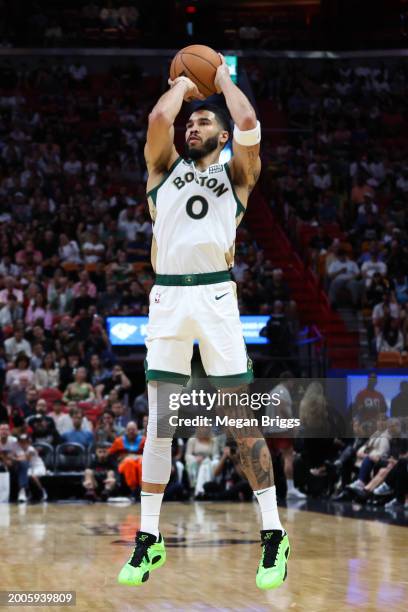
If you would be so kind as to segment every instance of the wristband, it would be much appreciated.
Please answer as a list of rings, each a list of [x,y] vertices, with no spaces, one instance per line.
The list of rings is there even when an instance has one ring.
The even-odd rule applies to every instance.
[[[234,140],[239,144],[243,146],[252,146],[258,144],[261,140],[261,134],[260,123],[258,120],[256,127],[250,130],[241,131],[236,125],[234,125],[233,136]]]

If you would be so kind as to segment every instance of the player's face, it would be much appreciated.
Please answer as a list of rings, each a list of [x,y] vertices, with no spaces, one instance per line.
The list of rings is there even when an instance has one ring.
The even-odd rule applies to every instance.
[[[205,110],[194,112],[186,123],[185,148],[186,156],[191,159],[196,160],[200,159],[205,156],[214,151],[219,147],[222,147],[228,139],[228,132],[221,129],[213,112]]]

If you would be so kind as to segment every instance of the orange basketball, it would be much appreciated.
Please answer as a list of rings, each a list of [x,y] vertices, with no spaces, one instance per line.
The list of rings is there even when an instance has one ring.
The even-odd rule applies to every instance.
[[[217,52],[208,46],[202,45],[191,45],[180,50],[173,59],[170,68],[170,77],[173,81],[177,76],[186,76],[195,83],[202,94],[207,97],[217,92],[214,83],[217,68],[221,63],[221,59]]]

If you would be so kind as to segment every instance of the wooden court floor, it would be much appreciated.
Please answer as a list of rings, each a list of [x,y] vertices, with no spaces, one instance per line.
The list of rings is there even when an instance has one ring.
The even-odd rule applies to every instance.
[[[32,506],[0,505],[0,564],[1,590],[76,590],[77,607],[19,607],[25,610],[100,610],[124,612],[143,610],[212,611],[337,611],[352,610],[397,612],[408,609],[408,528],[381,523],[281,508],[281,518],[290,536],[292,550],[287,581],[276,591],[262,592],[255,587],[255,574],[260,552],[258,537],[258,510],[255,504],[169,503],[164,505],[161,528],[167,543],[167,564],[151,574],[148,582],[138,589],[116,585],[116,574],[130,553],[135,530],[139,520],[139,506],[56,504]]]

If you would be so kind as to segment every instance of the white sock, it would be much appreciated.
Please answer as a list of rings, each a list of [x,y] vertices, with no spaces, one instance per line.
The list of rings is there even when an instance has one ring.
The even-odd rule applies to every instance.
[[[278,529],[284,531],[279,518],[276,496],[276,487],[274,485],[265,489],[254,491],[254,493],[259,503],[261,509],[263,530]]]
[[[294,483],[293,479],[287,479],[287,489],[289,490],[293,490],[294,488]]]
[[[159,525],[160,511],[164,493],[149,493],[141,491],[141,519],[140,530],[155,535],[157,539],[159,536]]]

